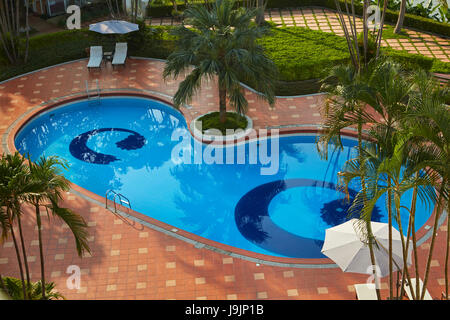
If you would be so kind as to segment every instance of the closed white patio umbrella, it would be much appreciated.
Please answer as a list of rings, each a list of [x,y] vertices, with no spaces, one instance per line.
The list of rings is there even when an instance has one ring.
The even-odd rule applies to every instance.
[[[372,275],[373,271],[369,248],[368,244],[363,241],[363,237],[356,226],[358,219],[351,219],[351,220],[326,230],[325,240],[321,252],[332,260],[345,272],[352,272]],[[371,222],[372,231],[377,244],[373,246],[376,265],[378,268],[378,274],[381,278],[389,274],[388,232],[389,228],[387,223]],[[400,232],[392,227],[392,243],[393,271],[397,271],[403,268],[403,258]],[[408,249],[407,265],[411,265],[411,259],[412,243],[410,242]]]
[[[139,26],[137,24],[131,23],[127,21],[121,20],[110,20],[106,21],[100,22],[94,24],[90,24],[89,29],[91,31],[92,31],[104,34],[124,34],[135,31],[139,30]]]

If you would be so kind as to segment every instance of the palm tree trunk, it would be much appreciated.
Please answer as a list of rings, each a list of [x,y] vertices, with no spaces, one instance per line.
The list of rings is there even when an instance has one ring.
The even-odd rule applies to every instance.
[[[371,219],[368,220],[370,221],[366,221],[366,227],[368,235],[368,244],[371,262],[373,267],[373,272],[376,290],[377,299],[381,301],[381,296],[380,289],[378,285],[378,276],[375,268],[376,264],[373,248],[373,235],[371,227]],[[358,127],[358,151],[360,160],[359,160],[362,165],[362,121],[361,116],[359,116]],[[364,202],[366,197],[366,193],[365,180],[364,175],[361,175],[361,182],[362,190],[364,193]]]
[[[363,3],[363,38],[364,58],[364,66],[366,66],[368,62],[367,60],[368,42],[368,35],[367,16],[368,0],[364,0]]]
[[[1,273],[0,276],[0,287],[5,291],[6,291],[6,287],[3,280]]]
[[[221,78],[223,77],[219,75],[218,85],[219,87],[219,118],[221,123],[225,123],[226,119],[226,90],[224,82],[225,81]]]
[[[450,232],[450,202],[447,202],[447,231],[446,246],[445,265],[444,271],[445,273],[445,297],[447,301],[449,299],[448,288],[449,290],[448,271],[449,264],[449,260]]]
[[[23,295],[24,299],[27,299],[27,293],[25,281],[23,273],[23,269],[22,260],[20,255],[19,248],[15,234],[12,223],[12,219],[10,215],[8,215],[9,222],[11,226],[11,234],[13,241],[17,258],[22,286]],[[12,214],[10,213],[11,209],[7,208],[7,213]]]
[[[267,2],[267,0],[257,0],[257,4],[258,12],[256,16],[256,20],[255,20],[258,25],[262,25],[265,21],[265,17],[264,15],[265,9]]]
[[[417,250],[417,242],[415,230],[415,217],[416,207],[417,191],[417,187],[415,187],[413,191],[413,196],[412,200],[410,217],[411,219],[411,231],[413,242],[412,240],[413,246],[414,261],[415,275],[416,279],[419,279],[419,264]],[[419,284],[420,285],[419,281],[416,281],[416,295],[420,290]],[[403,286],[402,289],[403,291]]]
[[[398,34],[400,33],[402,28],[406,10],[406,0],[401,0],[401,2],[399,14],[396,26],[395,25],[394,33]]]
[[[371,221],[366,221],[366,227],[368,232],[369,238],[368,244],[371,262],[373,267],[373,272],[375,284],[377,299],[381,301],[381,297],[380,288],[378,284],[379,280],[378,281],[378,276],[376,270],[376,263],[373,248],[373,238],[371,226]]]
[[[388,185],[388,226],[389,230],[388,231],[388,244],[389,266],[389,296],[391,300],[393,297],[393,258],[392,253],[393,249],[392,244],[392,199],[391,182],[389,178]]]
[[[378,58],[381,45],[381,43],[383,31],[385,15],[387,8],[388,0],[386,0],[384,1],[383,12],[381,19],[379,29],[377,37],[376,46],[376,58]]]
[[[402,248],[402,252],[404,267],[404,272],[408,281],[409,284],[411,284],[411,277],[410,277],[407,265],[407,250],[403,233],[404,235],[401,220],[401,216],[400,209],[401,208],[396,205],[397,220],[397,224],[398,224],[401,241]],[[417,299],[417,290],[414,295],[414,290],[411,290],[411,295],[412,293],[413,298]],[[397,199],[396,203],[400,204],[400,199]]]
[[[7,36],[9,32],[8,21],[6,15],[9,12],[6,12],[6,5],[3,5],[3,10],[0,10],[0,37],[4,51],[8,59],[11,64],[14,63],[14,59],[12,55],[12,53],[10,53],[10,49],[8,45],[8,38]]]
[[[435,214],[435,218],[433,227],[433,231],[431,239],[430,248],[427,262],[425,272],[422,291],[420,296],[420,300],[423,300],[426,290],[429,274],[435,242],[437,230],[437,226],[439,221],[440,213],[441,215],[442,204],[444,200],[444,190],[446,183],[445,179],[443,179],[441,187],[439,193],[437,205],[437,209]]]
[[[177,12],[178,10],[177,4],[176,0],[172,0],[174,11]]]
[[[351,39],[350,34],[347,28],[342,10],[341,9],[340,4],[338,0],[335,0],[335,3],[338,13],[339,20],[342,26],[347,43],[353,66],[358,70],[359,70],[359,62],[356,56],[355,50],[356,51],[358,51],[358,47],[354,47],[354,46]],[[347,12],[348,17],[350,15],[348,11]]]
[[[14,10],[13,5],[11,2],[11,7],[10,9],[8,2],[10,1],[5,1],[5,3],[6,11],[5,9],[6,21],[7,29],[9,34],[9,38],[11,43],[11,53],[13,60],[14,63],[17,62],[17,53],[18,53],[15,47],[16,47],[14,43],[14,24],[15,26],[14,19]]]
[[[35,205],[36,219],[37,224],[38,228],[38,233],[39,247],[40,255],[41,273],[41,277],[42,295],[42,299],[44,300],[46,299],[45,292],[45,282],[46,284],[45,277],[44,261],[43,248],[42,238],[41,223],[41,217],[40,212],[39,205]]]
[[[18,214],[17,218],[19,230],[19,234],[21,242],[22,253],[24,258],[24,262],[26,274],[26,280],[27,290],[30,286],[30,282],[31,284],[29,270],[28,264],[26,251],[25,246],[25,242],[24,240],[22,227],[21,223],[21,219],[19,215]]]
[[[25,25],[26,31],[26,43],[24,57],[24,63],[26,63],[28,58],[29,46],[29,17],[28,19],[29,11],[29,0],[25,0],[26,2],[26,18],[25,16],[26,22],[26,27]]]

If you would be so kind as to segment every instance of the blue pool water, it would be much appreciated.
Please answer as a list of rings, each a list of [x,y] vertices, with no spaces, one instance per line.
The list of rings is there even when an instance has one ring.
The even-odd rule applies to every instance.
[[[273,256],[308,258],[319,258],[324,257],[320,252],[325,234],[325,229],[346,221],[347,204],[342,201],[344,195],[336,190],[337,174],[347,159],[354,158],[356,141],[344,138],[344,150],[330,152],[329,161],[321,160],[316,150],[315,135],[282,136],[279,140],[279,171],[273,175],[261,175],[261,168],[269,165],[250,164],[247,147],[245,164],[190,164],[173,162],[172,151],[181,141],[171,139],[173,131],[187,128],[184,117],[171,107],[160,102],[144,98],[116,97],[102,99],[100,104],[90,104],[85,101],[80,101],[45,112],[32,120],[20,131],[15,140],[17,149],[22,153],[30,153],[33,160],[43,155],[57,155],[67,160],[71,168],[64,175],[72,182],[101,196],[110,188],[130,198],[133,209],[151,217],[206,238],[239,248]],[[420,228],[430,216],[430,210],[419,204],[415,227]],[[387,222],[387,214],[383,204],[385,199],[381,199],[373,213],[374,220]],[[405,195],[404,204],[409,206],[410,200]]]

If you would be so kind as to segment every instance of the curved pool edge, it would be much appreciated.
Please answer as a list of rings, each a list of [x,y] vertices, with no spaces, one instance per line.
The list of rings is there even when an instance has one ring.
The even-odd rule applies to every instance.
[[[193,245],[199,249],[203,248],[230,256],[253,262],[272,266],[276,266],[300,268],[335,268],[339,267],[329,258],[295,258],[271,256],[250,251],[231,246],[196,235],[145,215],[139,212],[117,205],[119,214],[123,217],[131,219],[154,230],[179,239]],[[6,130],[2,137],[3,149],[10,153],[17,151],[14,141],[16,136],[27,123],[38,115],[54,108],[60,107],[66,104],[87,99],[88,95],[78,95],[76,96],[64,97],[54,102],[45,102],[28,110],[28,111],[20,115]],[[171,102],[160,97],[141,92],[132,92],[125,90],[100,94],[104,97],[122,96],[143,98],[156,100],[168,105],[186,117],[180,109],[175,108]],[[321,127],[317,125],[312,124],[300,127],[296,127],[280,128],[279,135],[287,136],[316,134],[321,132]],[[71,182],[71,193],[78,195],[84,199],[101,206],[105,206],[106,198],[94,193]],[[431,236],[433,229],[429,228],[436,215],[436,207],[425,224],[415,233],[419,244],[423,243]],[[351,130],[346,130],[341,133],[346,136],[352,138],[357,138],[357,133]],[[245,136],[244,139],[235,140],[234,143],[246,142]],[[441,215],[439,226],[446,220],[441,218],[446,215]],[[267,139],[272,135],[268,134]]]

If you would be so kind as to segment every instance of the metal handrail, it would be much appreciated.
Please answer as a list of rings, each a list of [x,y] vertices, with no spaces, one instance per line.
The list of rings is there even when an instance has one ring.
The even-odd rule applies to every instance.
[[[85,80],[86,87],[86,91],[88,99],[89,102],[91,99],[95,99],[96,101],[100,101],[100,95],[101,91],[100,86],[98,79],[95,80],[96,84],[96,96],[91,96],[90,91],[90,86],[88,80]]]
[[[126,204],[131,211],[132,209],[130,200],[122,194],[118,193],[111,189],[110,189],[106,191],[105,198],[105,208],[108,208],[108,196],[109,194],[113,194],[113,198],[112,200],[114,204],[114,212],[117,213],[116,200],[117,197],[119,202],[122,205]]]

